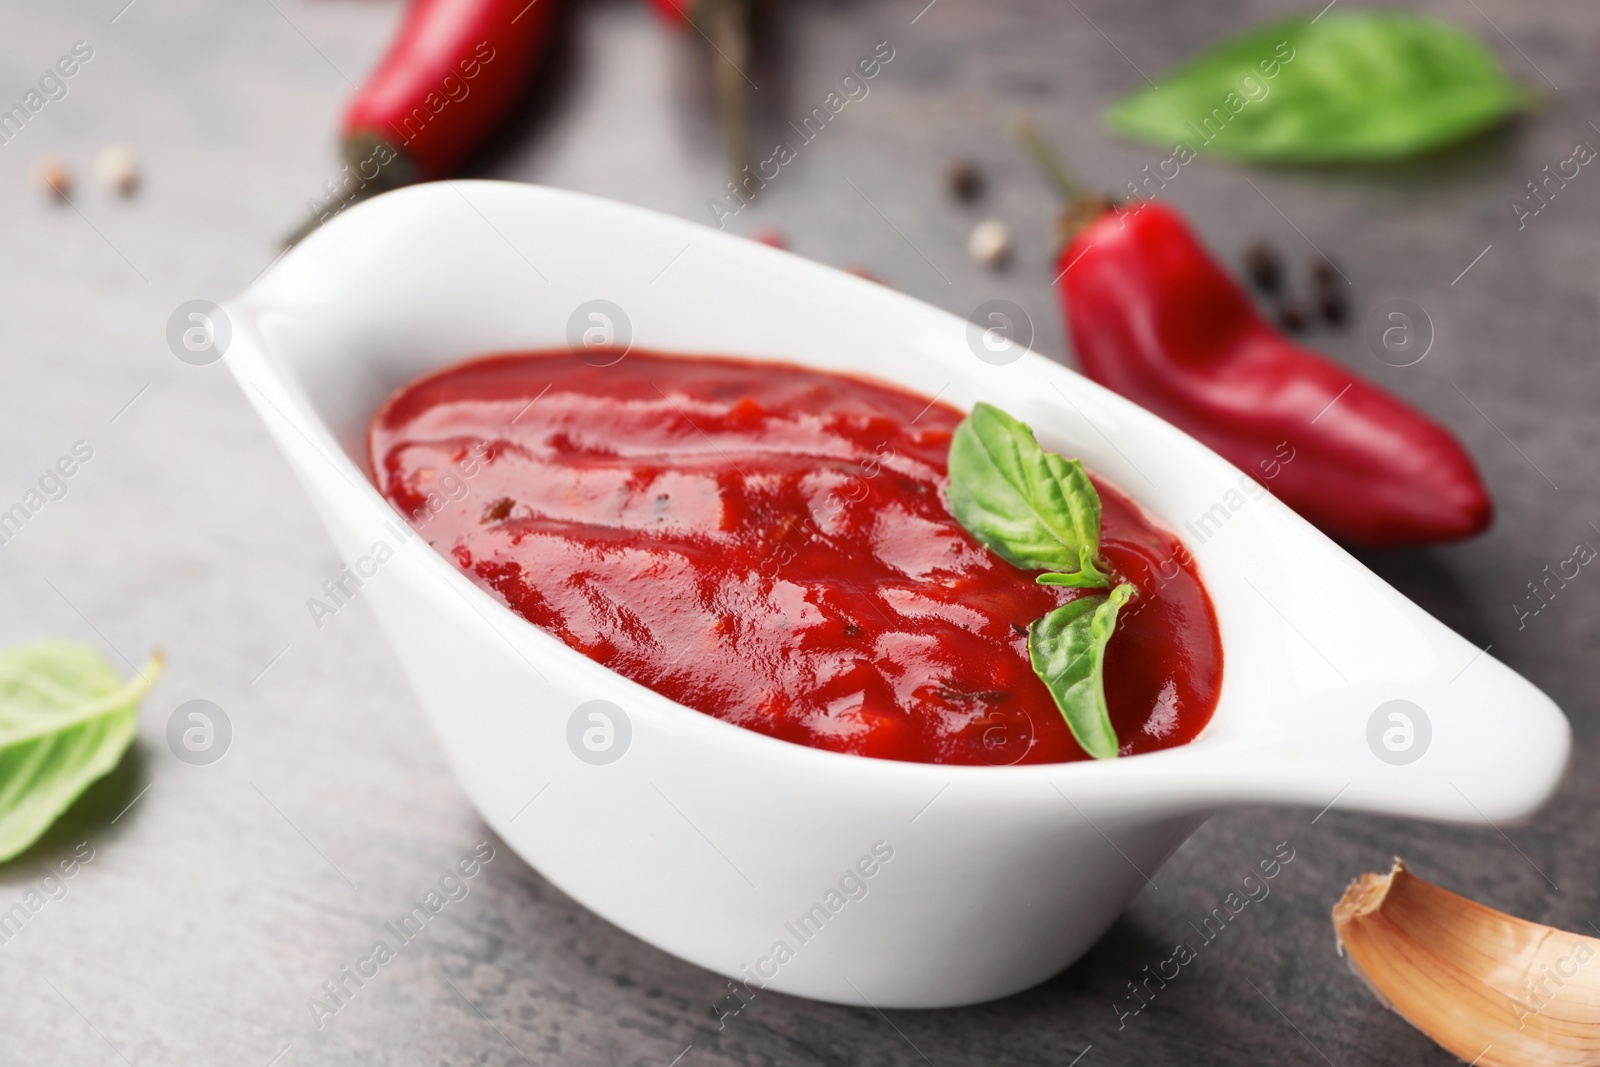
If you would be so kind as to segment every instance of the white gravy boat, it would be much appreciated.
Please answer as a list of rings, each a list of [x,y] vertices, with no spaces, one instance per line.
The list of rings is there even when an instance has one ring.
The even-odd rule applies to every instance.
[[[225,360],[295,471],[352,569],[373,573],[363,588],[469,797],[490,827],[545,877],[601,916],[661,949],[757,988],[876,1008],[953,1006],[999,997],[1041,982],[1083,955],[1179,844],[1212,813],[1234,804],[1289,804],[1473,823],[1526,818],[1556,790],[1568,760],[1571,730],[1558,708],[1534,686],[1435,620],[1269,495],[1241,500],[1241,471],[1159,418],[1033,352],[1000,367],[975,357],[966,321],[872,282],[682,220],[583,195],[520,184],[456,181],[404,189],[345,210],[224,308],[233,332]],[[1224,682],[1214,720],[1192,745],[1132,758],[1044,766],[956,767],[871,760],[784,743],[690,710],[600,666],[515,615],[407,529],[365,474],[364,426],[382,398],[413,376],[480,353],[567,346],[573,311],[597,298],[623,308],[640,349],[767,358],[885,379],[964,408],[986,399],[1031,424],[1045,447],[1083,458],[1186,539],[1215,603],[1225,652]],[[599,699],[621,708],[632,732],[619,759],[596,765],[567,740],[575,708]],[[379,565],[372,554],[380,541],[396,554]]]

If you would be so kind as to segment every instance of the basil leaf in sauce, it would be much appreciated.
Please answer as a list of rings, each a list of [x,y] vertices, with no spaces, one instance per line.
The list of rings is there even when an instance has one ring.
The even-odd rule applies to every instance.
[[[1028,426],[989,404],[979,403],[953,434],[949,455],[949,502],[956,519],[975,539],[1020,569],[1050,569],[1035,579],[1041,585],[1092,589],[1097,592],[1077,598],[1031,623],[1028,633],[1031,667],[1046,685],[1076,741],[1095,759],[1116,758],[1119,746],[1106,705],[1103,670],[1104,651],[1113,633],[1119,609],[1136,591],[1130,583],[1119,584],[1108,596],[1098,592],[1112,584],[1100,559],[1101,507],[1098,492],[1079,461],[1042,451]]]
[[[1180,164],[1208,151],[1244,160],[1302,164],[1396,159],[1434,149],[1487,129],[1537,101],[1539,95],[1509,80],[1495,56],[1473,35],[1435,18],[1398,12],[1328,12],[1313,22],[1300,17],[1272,23],[1231,39],[1109,108],[1105,117],[1112,130],[1178,152]]]
[[[1134,586],[1123,582],[1107,596],[1087,595],[1060,607],[1032,623],[1029,629],[1029,654],[1034,669],[1047,686],[1078,744],[1094,759],[1109,759],[1118,756],[1118,740],[1109,716],[1105,695],[1103,665],[1105,648],[1113,632],[1118,611],[1134,593]]]
[[[978,541],[1020,569],[1050,569],[1077,580],[1056,583],[1103,587],[1110,584],[1099,566],[1100,504],[1098,494],[1079,461],[1041,450],[1028,426],[990,405],[980,402],[954,432],[948,457],[950,507],[957,520]]]
[[[0,862],[13,858],[37,840],[89,785],[114,768],[137,733],[137,703],[160,673],[160,656],[145,666],[143,675],[125,683],[111,665],[94,649],[74,643],[53,642],[29,645],[0,653]]]

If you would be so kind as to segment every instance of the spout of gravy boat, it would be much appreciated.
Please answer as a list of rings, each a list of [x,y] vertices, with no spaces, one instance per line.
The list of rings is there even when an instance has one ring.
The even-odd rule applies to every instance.
[[[1151,414],[1033,352],[1007,350],[962,319],[880,286],[752,242],[637,208],[546,188],[489,181],[413,186],[353,207],[309,237],[224,309],[233,330],[226,361],[353,567],[470,800],[505,842],[561,889],[642,940],[727,976],[744,999],[767,989],[874,1007],[938,1007],[992,999],[1036,984],[1078,959],[1204,818],[1227,805],[1273,803],[1480,823],[1529,817],[1558,787],[1571,748],[1568,722],[1540,690],[1421,610],[1223,459]],[[609,671],[513,614],[417,537],[370,483],[364,455],[365,423],[387,393],[417,375],[485,352],[577,346],[597,323],[618,347],[768,359],[884,379],[965,409],[984,399],[1031,423],[1045,448],[1082,457],[1184,539],[1214,600],[1224,648],[1224,681],[1213,721],[1189,746],[1097,763],[986,767],[899,763],[824,752],[772,739],[692,711]],[[599,709],[615,739],[602,762],[575,741]]]

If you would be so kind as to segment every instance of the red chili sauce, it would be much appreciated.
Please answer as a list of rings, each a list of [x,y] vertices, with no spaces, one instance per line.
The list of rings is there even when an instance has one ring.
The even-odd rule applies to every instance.
[[[1027,625],[1084,591],[1043,586],[973,541],[949,512],[944,495],[948,448],[960,411],[889,385],[784,365],[723,359],[562,352],[496,355],[449,368],[402,387],[374,416],[368,437],[379,488],[439,550],[524,617],[599,663],[693,709],[801,745],[886,759],[959,764],[1044,763],[1086,759],[1028,658]],[[1103,556],[1139,593],[1122,611],[1105,657],[1107,700],[1124,756],[1193,740],[1213,714],[1221,681],[1222,650],[1210,600],[1180,542],[1119,491],[1096,478],[1103,505]]]

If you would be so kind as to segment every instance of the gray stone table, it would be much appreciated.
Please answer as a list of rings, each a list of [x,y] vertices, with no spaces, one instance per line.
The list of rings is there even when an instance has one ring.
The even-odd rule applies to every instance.
[[[306,1001],[457,858],[492,837],[460,793],[364,602],[313,626],[304,603],[340,568],[325,533],[223,367],[180,364],[162,339],[167,317],[183,300],[231,296],[258,275],[336,166],[330,136],[350,87],[374,62],[399,15],[398,4],[355,0],[8,0],[0,17],[0,104],[10,104],[79,40],[94,54],[0,154],[0,508],[9,507],[80,440],[94,455],[0,552],[0,645],[62,635],[96,644],[124,669],[159,645],[171,666],[144,706],[134,753],[30,853],[0,870],[0,910],[48,888],[47,903],[0,946],[0,1064],[458,1065],[999,1064],[1445,1064],[1452,1060],[1376,1003],[1337,959],[1327,913],[1348,880],[1402,852],[1423,875],[1514,913],[1580,930],[1600,918],[1595,647],[1600,646],[1600,579],[1585,572],[1521,627],[1513,608],[1530,580],[1600,532],[1600,368],[1596,367],[1600,176],[1586,169],[1519,232],[1507,198],[1582,141],[1600,145],[1600,17],[1584,1],[1438,0],[1425,6],[1483,36],[1518,79],[1547,91],[1543,112],[1469,145],[1398,167],[1290,171],[1195,161],[1163,192],[1230,262],[1257,236],[1289,250],[1298,272],[1318,246],[1352,278],[1355,316],[1401,296],[1426,308],[1439,336],[1427,360],[1406,370],[1379,364],[1354,332],[1316,334],[1316,343],[1446,421],[1477,455],[1501,509],[1494,530],[1467,545],[1369,556],[1370,565],[1458,630],[1544,687],[1574,719],[1577,768],[1550,808],[1527,826],[1471,830],[1300,809],[1232,811],[1208,822],[1083,962],[1033,991],[966,1010],[878,1013],[765,995],[720,1031],[709,1015],[723,980],[638,942],[567,899],[503,847],[420,937],[319,1030]],[[896,49],[889,67],[730,227],[781,227],[798,254],[871,271],[908,293],[961,314],[996,296],[1029,309],[1041,352],[1071,362],[1049,287],[1051,195],[1003,130],[1012,113],[1029,110],[1091,180],[1115,188],[1166,154],[1111,138],[1097,119],[1103,106],[1218,37],[1296,8],[1274,0],[826,2],[784,3],[756,81],[762,138],[810,108],[880,40]],[[707,222],[723,174],[693,50],[667,38],[639,2],[574,4],[538,104],[476,172],[590,191]],[[1272,888],[1121,1030],[1113,1004],[1281,841],[1296,853]],[[164,739],[171,710],[199,697],[225,708],[234,736],[224,759],[204,767],[179,761]],[[965,235],[981,216],[1004,218],[1018,235],[1012,268],[991,274],[966,258]],[[132,146],[144,171],[139,194],[121,201],[90,180],[93,155],[112,142]],[[942,192],[940,170],[956,154],[983,161],[991,193],[977,209],[957,209]],[[58,154],[79,179],[71,206],[50,203],[34,183],[36,160]],[[42,881],[73,850],[93,857],[65,881]]]

